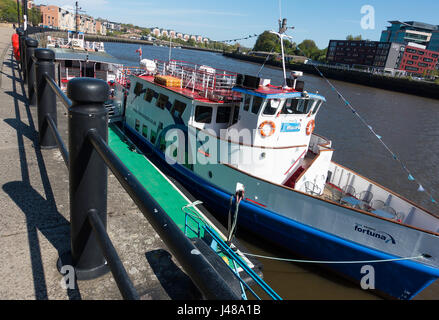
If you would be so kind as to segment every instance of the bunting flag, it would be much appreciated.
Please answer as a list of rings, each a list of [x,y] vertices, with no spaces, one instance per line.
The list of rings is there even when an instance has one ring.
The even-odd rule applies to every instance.
[[[318,73],[327,83],[330,87],[332,91],[336,93],[338,98],[344,102],[344,105],[351,109],[352,113],[356,115],[363,124],[377,137],[380,142],[388,151],[391,155],[393,159],[399,162],[402,168],[408,175],[408,180],[417,182],[418,186],[417,192],[424,192],[430,196],[430,201],[436,205],[437,202],[429,192],[425,190],[421,183],[418,182],[415,178],[409,171],[402,161],[398,157],[384,142],[381,135],[377,134],[374,130],[361,116],[353,107],[350,103],[337,89],[323,74],[316,65],[312,64]],[[302,54],[306,55],[298,46],[297,48],[302,51]]]
[[[142,56],[142,50],[140,46],[138,50],[137,48],[135,52],[140,54],[138,55],[141,56]]]

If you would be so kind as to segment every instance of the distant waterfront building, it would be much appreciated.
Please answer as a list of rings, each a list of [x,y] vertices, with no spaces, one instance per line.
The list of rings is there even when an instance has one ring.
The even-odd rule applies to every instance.
[[[327,62],[333,64],[346,65],[351,67],[356,65],[380,68],[385,68],[387,59],[392,44],[389,42],[367,41],[363,40],[330,40],[327,55]]]
[[[425,49],[419,47],[414,45],[407,45],[400,60],[399,69],[417,76],[423,76],[428,75],[432,71],[438,69],[439,56],[439,52]]]
[[[439,25],[434,25],[420,22],[412,21],[405,22],[397,21],[388,21],[391,25],[386,28],[386,30],[382,31],[380,42],[391,42],[402,43],[406,45],[410,43],[418,44],[424,46],[429,50],[434,51],[439,51]]]
[[[327,55],[327,63],[335,65],[353,67],[363,69],[367,68],[371,71],[379,71],[393,74],[397,73],[402,74],[410,74],[416,76],[422,76],[426,75],[430,72],[439,68],[438,62],[439,52],[427,50],[425,45],[409,42],[408,44],[392,42],[364,41],[336,40],[330,40]]]

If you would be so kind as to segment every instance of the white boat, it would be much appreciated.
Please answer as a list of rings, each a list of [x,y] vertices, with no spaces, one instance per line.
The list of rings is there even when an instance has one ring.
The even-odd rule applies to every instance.
[[[131,85],[126,102],[119,113],[124,115],[120,125],[140,148],[161,168],[176,179],[214,212],[224,216],[228,215],[230,197],[235,193],[238,184],[245,187],[245,196],[239,207],[238,225],[271,242],[313,261],[317,261],[336,272],[358,283],[365,278],[363,266],[372,266],[374,271],[374,291],[397,299],[411,299],[439,278],[439,218],[413,202],[342,165],[331,160],[334,150],[329,139],[314,133],[316,115],[324,106],[325,98],[320,94],[303,91],[303,83],[294,78],[286,79],[283,86],[272,85],[269,80],[175,60],[165,62],[155,60],[156,67],[139,75],[130,75]]]

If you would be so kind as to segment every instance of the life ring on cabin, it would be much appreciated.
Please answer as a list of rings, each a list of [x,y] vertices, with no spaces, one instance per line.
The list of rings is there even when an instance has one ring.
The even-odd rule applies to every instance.
[[[312,121],[309,121],[306,127],[306,134],[309,135],[313,133],[315,126],[315,120],[310,120]]]
[[[264,121],[259,125],[259,129],[260,133],[263,137],[268,137],[272,135],[275,131],[275,123],[272,121]],[[270,127],[270,129],[269,131],[265,128],[268,126]]]

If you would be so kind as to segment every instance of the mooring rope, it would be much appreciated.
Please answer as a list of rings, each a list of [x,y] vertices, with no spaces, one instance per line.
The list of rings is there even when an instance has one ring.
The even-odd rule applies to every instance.
[[[274,260],[291,262],[300,263],[326,264],[362,264],[375,263],[388,262],[408,260],[412,260],[422,258],[425,256],[421,255],[413,257],[398,258],[388,259],[372,260],[352,261],[328,261],[306,260],[282,258],[254,254],[243,252],[244,255],[249,256],[266,259]]]

